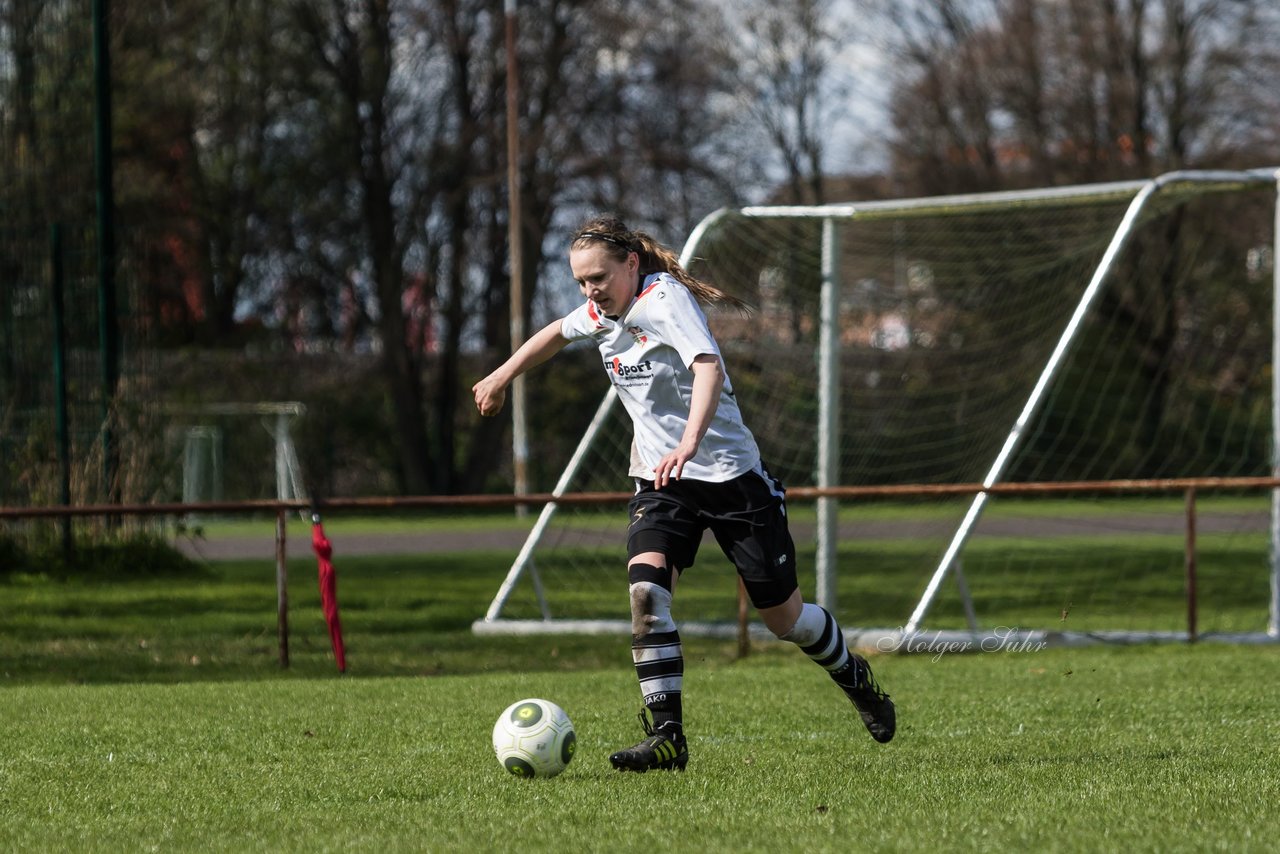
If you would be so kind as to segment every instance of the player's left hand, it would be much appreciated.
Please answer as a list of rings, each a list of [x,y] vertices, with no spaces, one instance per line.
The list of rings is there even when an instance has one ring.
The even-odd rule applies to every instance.
[[[657,488],[665,487],[672,480],[680,480],[685,465],[696,453],[696,446],[691,448],[682,443],[672,451],[665,455],[654,469],[654,481]]]

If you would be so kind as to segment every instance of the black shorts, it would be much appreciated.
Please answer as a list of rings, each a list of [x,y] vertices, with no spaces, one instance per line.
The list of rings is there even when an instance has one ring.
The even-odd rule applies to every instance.
[[[743,580],[748,596],[757,609],[783,604],[798,587],[794,544],[788,528],[783,487],[778,481],[761,472],[751,471],[725,482],[671,480],[667,486],[657,490],[653,481],[636,479],[637,491],[629,505],[631,520],[628,535],[628,558],[647,552],[662,552],[674,568],[684,571],[693,565],[704,532],[709,528]]]

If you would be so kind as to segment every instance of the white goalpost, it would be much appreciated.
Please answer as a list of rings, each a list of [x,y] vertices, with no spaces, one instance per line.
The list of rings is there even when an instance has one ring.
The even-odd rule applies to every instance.
[[[306,415],[306,405],[292,401],[259,401],[255,402],[215,403],[165,408],[162,413],[171,420],[169,441],[180,446],[182,500],[187,503],[221,500],[226,497],[226,481],[230,479],[227,446],[235,446],[234,457],[241,471],[252,471],[254,483],[248,485],[259,494],[243,494],[246,484],[237,483],[239,497],[265,497],[269,485],[274,485],[273,497],[282,501],[307,498],[307,491],[293,436],[296,421]],[[271,479],[261,477],[267,458],[270,462]],[[251,429],[255,421],[264,433]]]
[[[1280,387],[1272,367],[1279,359],[1276,195],[1280,170],[1172,172],[1149,181],[825,206],[759,207],[717,211],[699,224],[683,247],[683,265],[759,307],[750,321],[717,313],[710,318],[767,463],[791,487],[817,487],[813,517],[792,511],[798,548],[812,551],[811,598],[837,612],[863,645],[908,649],[921,638],[968,645],[1185,638],[1172,607],[1136,615],[1131,604],[1178,598],[1185,509],[1170,498],[1115,498],[1103,489],[1075,498],[992,499],[992,488],[1004,482],[1101,482],[1280,475]],[[616,587],[624,536],[614,550],[583,544],[619,512],[551,503],[544,507],[476,632],[628,632],[623,595],[612,612],[591,592]],[[1280,638],[1280,492],[1236,491],[1201,510],[1206,636],[1251,641]],[[607,393],[552,494],[625,488],[626,424]],[[682,631],[732,637],[730,569],[709,542],[687,579],[705,576],[706,591],[682,583]],[[969,497],[838,499],[823,489],[904,485],[980,484]],[[896,569],[888,591],[859,576],[859,565],[874,559]],[[1230,588],[1238,566],[1257,565],[1244,590]],[[534,598],[513,599],[527,575]]]

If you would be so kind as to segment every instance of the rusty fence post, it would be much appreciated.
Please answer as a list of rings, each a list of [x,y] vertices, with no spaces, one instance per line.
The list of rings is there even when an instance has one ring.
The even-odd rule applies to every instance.
[[[1187,639],[1189,643],[1195,643],[1198,637],[1197,628],[1197,577],[1196,554],[1196,487],[1189,487],[1186,491],[1186,535],[1185,558],[1185,581],[1187,605]]]
[[[289,668],[289,642],[286,552],[286,510],[278,507],[276,525],[276,576],[277,582],[279,659],[282,668]]]

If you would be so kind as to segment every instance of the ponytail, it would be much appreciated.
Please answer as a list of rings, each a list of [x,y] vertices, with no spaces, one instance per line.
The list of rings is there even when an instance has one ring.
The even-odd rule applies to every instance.
[[[624,261],[630,252],[638,253],[641,280],[654,273],[666,273],[678,281],[690,291],[699,302],[705,305],[722,305],[732,307],[745,314],[752,310],[749,304],[692,275],[682,266],[676,253],[643,231],[630,231],[622,221],[613,216],[603,215],[590,219],[579,228],[570,244],[571,248],[581,248],[595,243],[603,246],[609,255],[619,261]]]

